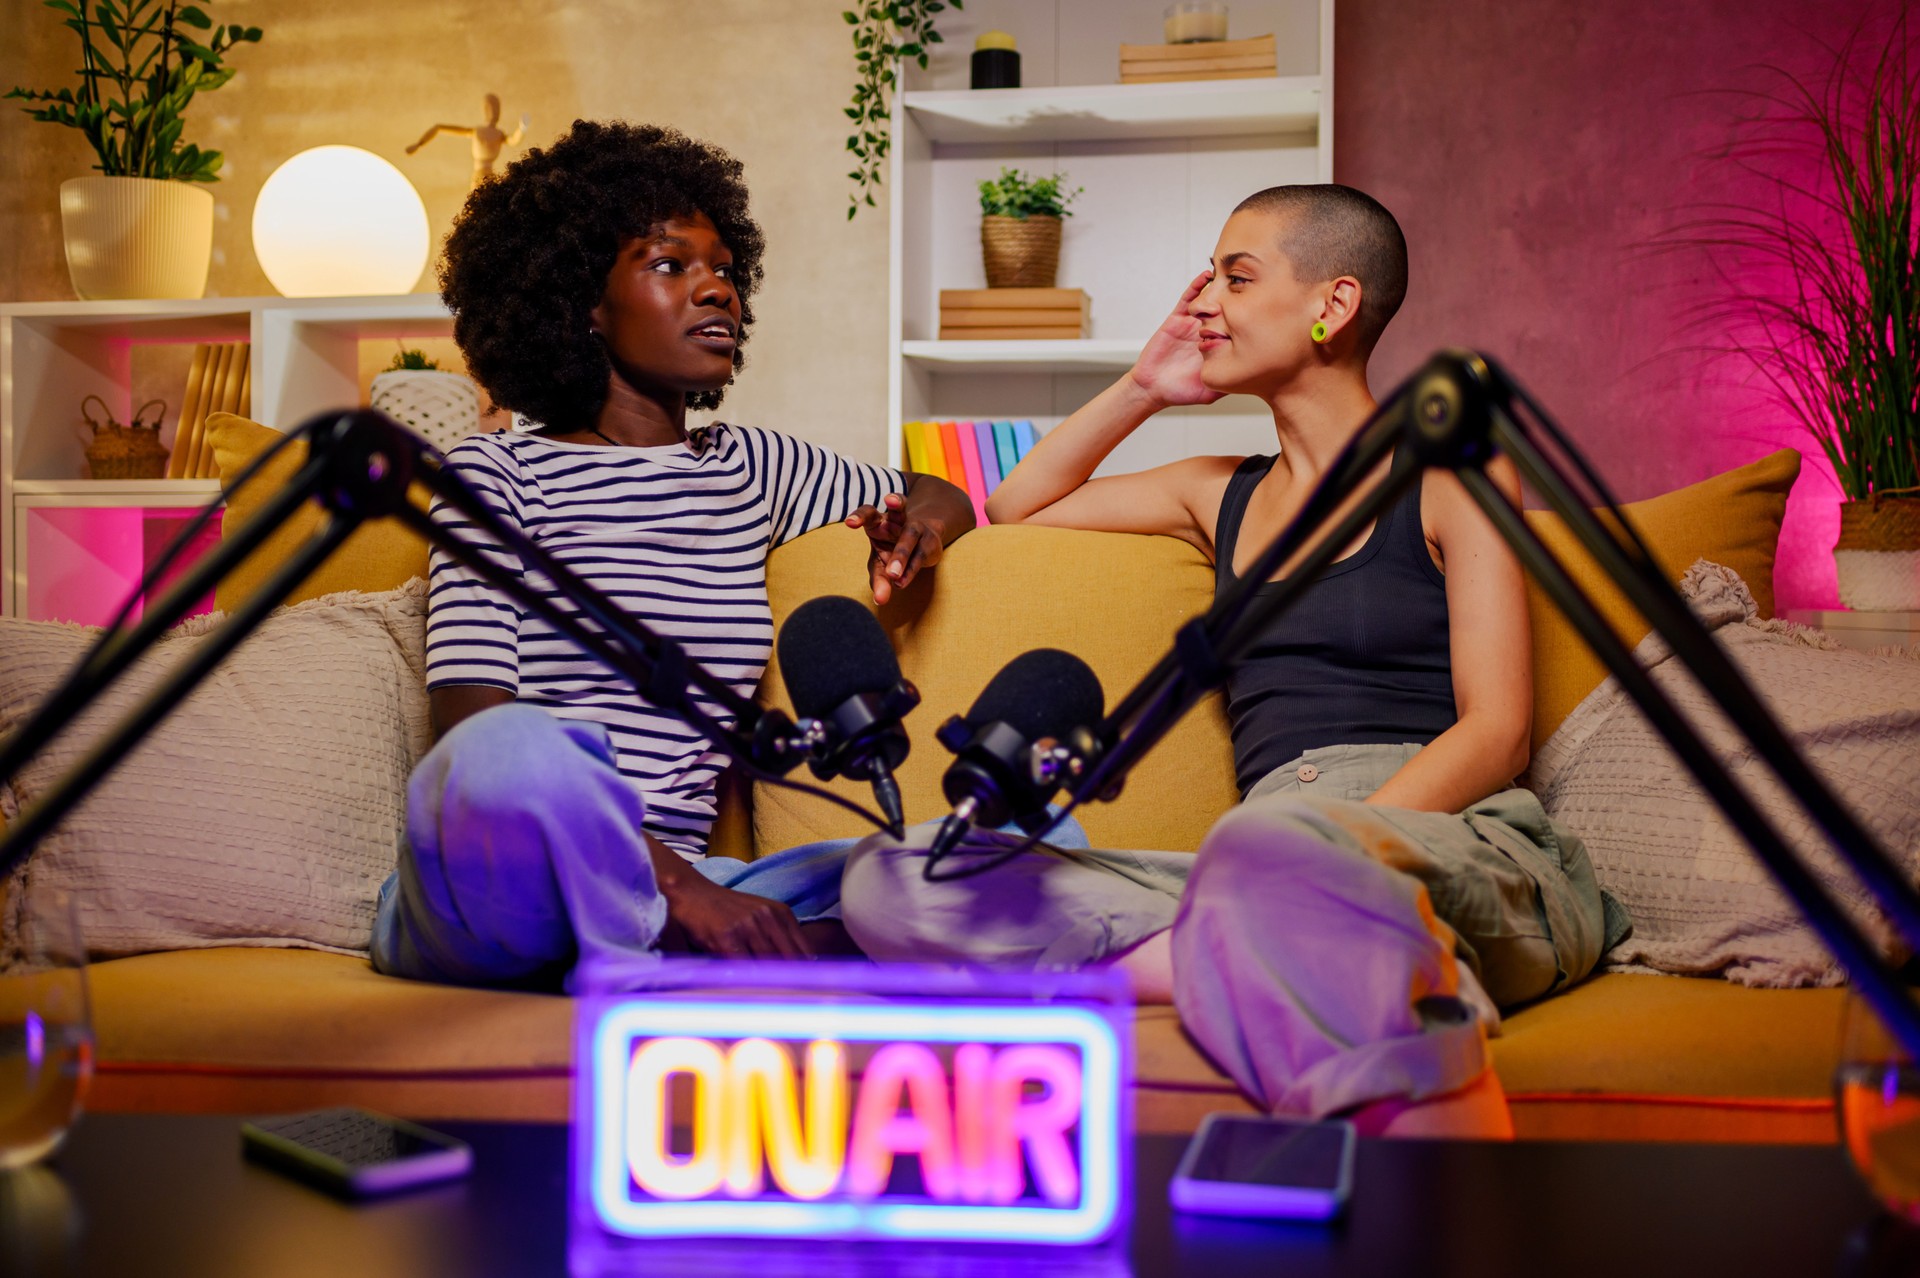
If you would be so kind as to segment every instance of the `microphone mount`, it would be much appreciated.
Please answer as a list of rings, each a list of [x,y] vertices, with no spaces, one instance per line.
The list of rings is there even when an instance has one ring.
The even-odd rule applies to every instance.
[[[1029,751],[1029,769],[1033,784],[1043,792],[1050,795],[1061,787],[1070,785],[1082,778],[1104,752],[1105,747],[1093,726],[1083,725],[1073,729],[1065,739],[1043,738],[1033,743]],[[1110,797],[1118,797],[1117,788]]]
[[[921,703],[921,694],[912,682],[903,678],[884,691],[860,693],[848,698],[824,716],[802,718],[797,721],[792,748],[797,749],[823,778],[842,769],[835,756],[848,752],[849,747],[886,731]]]
[[[0,777],[12,776],[220,583],[313,500],[328,514],[320,530],[297,548],[128,714],[94,744],[83,759],[8,826],[0,843],[0,879],[10,872],[300,584],[365,522],[389,516],[454,557],[508,598],[626,679],[647,700],[686,721],[757,780],[778,782],[809,756],[808,734],[783,711],[761,706],[692,660],[679,643],[650,629],[485,505],[434,448],[377,410],[355,409],[317,414],[294,429],[236,480],[229,493],[260,474],[270,456],[304,438],[308,457],[255,515],[184,572],[133,624],[111,625],[26,722],[0,744]],[[487,553],[440,525],[409,494],[416,485],[441,500],[534,573],[549,579],[575,611],[566,611],[494,563]],[[141,585],[146,591],[226,497],[207,506]],[[798,787],[889,828],[863,809],[828,791]],[[716,704],[731,723],[709,711]]]
[[[1486,473],[1486,462],[1503,453],[1611,581],[1663,639],[1810,817],[1834,854],[1874,899],[1908,947],[1920,951],[1920,896],[1885,851],[1807,762],[1737,667],[1686,604],[1604,484],[1550,415],[1490,359],[1469,350],[1440,351],[1387,398],[1336,458],[1301,510],[1208,612],[1181,627],[1173,647],[1103,721],[1097,736],[1115,743],[1077,781],[1069,805],[1113,796],[1131,768],[1207,693],[1225,682],[1226,672],[1346,547],[1433,467],[1452,471],[1519,560],[1630,696],[1847,971],[1853,984],[1907,1051],[1920,1056],[1920,1010],[1907,988],[1679,709],[1641,667],[1592,600]],[[1334,516],[1384,464],[1387,473],[1339,519]],[[1277,582],[1274,575],[1298,556],[1300,564]],[[1595,504],[1609,511],[1612,528],[1595,516]],[[1302,556],[1308,541],[1329,525],[1331,529]]]

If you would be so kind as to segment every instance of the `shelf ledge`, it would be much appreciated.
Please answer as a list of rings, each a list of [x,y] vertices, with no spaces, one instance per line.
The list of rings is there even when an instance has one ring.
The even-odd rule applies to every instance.
[[[931,140],[937,143],[990,143],[1268,135],[1318,132],[1323,85],[1318,75],[1155,84],[1064,86],[1014,89],[926,91],[904,94],[906,108]]]
[[[938,371],[969,373],[1119,372],[1131,367],[1147,339],[1140,339],[902,341],[900,351],[902,360]]]
[[[69,480],[16,480],[12,486],[16,506],[48,507],[61,506],[116,506],[161,508],[202,506],[221,494],[221,482],[214,478],[197,479]]]

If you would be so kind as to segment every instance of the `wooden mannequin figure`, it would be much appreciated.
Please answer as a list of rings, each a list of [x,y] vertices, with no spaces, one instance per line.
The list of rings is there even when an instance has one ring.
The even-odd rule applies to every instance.
[[[428,129],[417,142],[404,149],[410,156],[442,133],[470,137],[473,165],[471,185],[477,187],[482,180],[493,175],[495,164],[504,148],[519,144],[528,126],[528,117],[523,113],[518,127],[510,136],[497,127],[502,106],[497,95],[488,92],[484,97],[485,123],[475,126],[437,124]]]

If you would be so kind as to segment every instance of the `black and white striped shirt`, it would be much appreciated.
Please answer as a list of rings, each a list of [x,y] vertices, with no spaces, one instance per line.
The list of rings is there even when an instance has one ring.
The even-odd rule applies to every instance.
[[[769,549],[905,488],[899,471],[848,461],[823,448],[776,433],[716,423],[695,432],[688,444],[632,448],[559,443],[538,435],[505,433],[471,436],[448,453],[449,462],[491,509],[652,629],[681,643],[691,658],[750,697],[772,653],[774,633],[764,571]],[[642,794],[648,831],[689,860],[703,856],[716,809],[715,780],[727,762],[697,731],[638,696],[625,682],[437,548],[432,555],[427,651],[428,688],[472,683],[501,688],[562,718],[605,724],[621,771]],[[496,545],[491,558],[558,605],[569,608],[547,579]],[[473,527],[436,503],[435,512],[453,531],[493,544]],[[725,722],[721,707],[703,699],[704,709]]]

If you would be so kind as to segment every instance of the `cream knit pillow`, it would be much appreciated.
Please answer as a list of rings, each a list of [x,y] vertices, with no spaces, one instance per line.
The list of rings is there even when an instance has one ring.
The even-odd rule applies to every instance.
[[[1844,975],[1761,863],[1611,677],[1577,706],[1534,758],[1529,780],[1549,814],[1584,839],[1599,882],[1627,907],[1635,932],[1603,960],[1607,970],[1646,970],[1695,975],[1720,974],[1737,983],[1760,986],[1832,985]],[[1681,592],[1772,710],[1795,745],[1914,881],[1920,873],[1920,662],[1907,655],[1876,655],[1839,648],[1831,637],[1783,622],[1762,620],[1743,581],[1728,568],[1701,560],[1685,575]],[[1821,834],[1657,635],[1649,635],[1634,655],[1682,711],[1837,900],[1847,907],[1886,954],[1900,951],[1889,925],[1826,847]]]
[[[40,887],[67,888],[79,902],[88,948],[95,957],[221,945],[295,946],[364,954],[379,885],[394,866],[408,773],[432,740],[424,679],[425,582],[416,580],[392,592],[335,594],[276,611],[45,841],[6,886],[0,929],[0,968],[11,953],[23,900]],[[0,779],[0,810],[10,819],[49,788],[223,618],[218,614],[178,626],[17,776]],[[0,737],[12,731],[75,663],[99,632],[88,627],[0,618]]]

